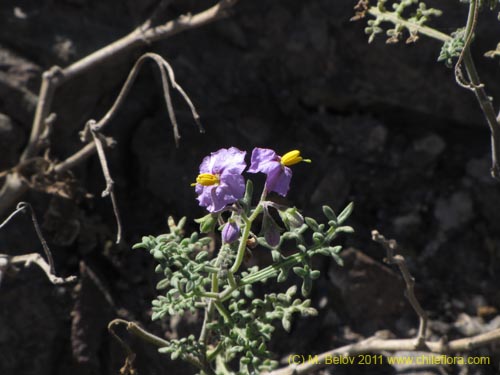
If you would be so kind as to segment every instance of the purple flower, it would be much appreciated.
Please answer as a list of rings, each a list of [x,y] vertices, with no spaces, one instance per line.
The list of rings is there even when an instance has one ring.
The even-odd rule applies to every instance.
[[[269,192],[273,191],[283,196],[287,194],[292,176],[292,172],[289,166],[296,164],[302,161],[307,162],[312,162],[308,159],[303,159],[300,155],[300,151],[294,150],[287,153],[281,157],[276,154],[276,152],[270,149],[254,148],[251,158],[251,165],[247,172],[254,173],[262,172],[267,175],[266,182],[266,188]]]
[[[236,223],[232,221],[226,223],[222,231],[222,238],[224,242],[229,244],[235,241],[239,238],[240,234],[240,230]]]
[[[206,207],[209,212],[218,212],[224,209],[226,206],[235,202],[243,197],[245,190],[245,181],[241,174],[246,167],[246,164],[244,160],[246,153],[234,147],[227,149],[221,149],[204,158],[200,166],[199,173],[196,182],[191,185],[196,186],[195,190],[198,195],[197,199],[202,207]]]

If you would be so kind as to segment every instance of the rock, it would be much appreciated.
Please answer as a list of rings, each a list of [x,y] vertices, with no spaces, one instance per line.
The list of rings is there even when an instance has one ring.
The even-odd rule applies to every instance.
[[[244,137],[254,144],[259,145],[267,143],[272,135],[271,132],[271,124],[266,123],[264,119],[256,117],[248,117],[241,120],[237,127],[237,131]]]
[[[473,203],[469,194],[463,191],[458,191],[447,199],[441,198],[437,201],[434,212],[435,217],[438,219],[441,230],[447,231],[460,228],[464,224],[468,222],[473,216]]]
[[[333,201],[333,207],[335,211],[338,211],[345,202],[348,196],[350,189],[350,183],[346,174],[342,168],[336,167],[338,168],[329,169],[325,173],[323,177],[317,185],[311,196],[310,201],[312,207],[320,207],[324,204],[329,204]]]
[[[482,318],[472,317],[464,313],[460,313],[454,325],[454,327],[464,336],[470,337],[484,332],[486,327]]]
[[[410,236],[416,233],[420,229],[422,224],[422,220],[421,216],[414,212],[401,216],[396,217],[393,222],[394,227],[397,234],[401,236]]]
[[[489,154],[482,158],[475,158],[468,161],[466,165],[466,171],[468,176],[474,178],[474,180],[478,180],[486,182],[492,182],[490,170],[491,166],[491,157]]]
[[[446,147],[446,144],[442,138],[435,134],[431,134],[423,138],[416,140],[413,145],[415,151],[424,153],[428,155],[433,158],[437,157],[443,152]]]
[[[0,113],[0,149],[2,153],[0,160],[0,170],[4,170],[17,164],[18,157],[19,157],[24,138],[23,133],[7,115]]]
[[[350,248],[343,251],[341,256],[344,261],[344,266],[340,267],[336,264],[332,264],[328,273],[331,282],[339,291],[342,301],[334,306],[341,306],[344,319],[349,320],[352,325],[353,329],[371,334],[378,329],[389,328],[396,320],[409,311],[409,306],[404,297],[404,283],[399,275],[386,266],[378,262],[356,249]]]
[[[366,116],[338,117],[326,116],[322,116],[317,119],[320,123],[322,128],[331,136],[332,143],[336,146],[336,150],[338,154],[347,154],[355,159],[359,158],[366,161],[373,158],[375,153],[383,151],[388,137],[388,131],[385,126],[373,118]]]
[[[500,315],[497,315],[496,317],[489,321],[486,325],[486,330],[487,332],[495,330],[500,328]]]

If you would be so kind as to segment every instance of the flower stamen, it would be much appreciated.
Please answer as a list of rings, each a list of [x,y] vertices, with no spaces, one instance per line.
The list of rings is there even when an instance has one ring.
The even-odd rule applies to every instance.
[[[298,150],[292,150],[283,155],[280,162],[283,166],[290,166],[303,162],[311,163],[311,159],[305,159],[300,155],[300,151]]]
[[[199,184],[203,186],[207,186],[218,185],[220,182],[219,177],[216,175],[208,173],[202,173],[197,176],[196,181],[196,182],[191,184],[191,186],[195,186],[195,185]]]

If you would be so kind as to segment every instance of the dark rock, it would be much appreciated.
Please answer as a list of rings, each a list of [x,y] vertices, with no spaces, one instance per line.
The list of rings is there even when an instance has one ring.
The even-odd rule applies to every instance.
[[[24,138],[23,133],[15,123],[7,115],[0,113],[0,149],[2,153],[0,160],[0,170],[12,167],[16,164],[19,157]]]
[[[322,178],[316,186],[311,196],[311,206],[319,209],[324,204],[333,204],[334,210],[340,212],[341,206],[345,204],[350,190],[350,183],[347,175],[340,166],[335,168],[330,168],[324,173]]]
[[[343,315],[352,325],[355,329],[361,332],[372,333],[378,329],[387,328],[384,324],[405,314],[408,310],[407,302],[404,297],[404,283],[399,275],[395,273],[389,268],[379,263],[356,249],[351,248],[342,252],[343,268],[333,264],[328,274],[333,285],[338,289],[342,299],[342,303],[335,306],[341,306]]]
[[[419,139],[414,142],[414,147],[415,151],[424,153],[428,155],[433,158],[437,157],[445,150],[446,144],[442,138],[435,134],[432,134],[420,139]]]
[[[463,191],[455,192],[449,199],[441,198],[437,201],[434,213],[440,224],[441,229],[445,231],[457,229],[472,219],[474,213],[473,208],[473,203],[469,194]]]

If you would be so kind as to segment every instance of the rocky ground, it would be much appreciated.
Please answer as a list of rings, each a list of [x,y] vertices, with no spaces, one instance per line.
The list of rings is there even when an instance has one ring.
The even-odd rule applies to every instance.
[[[182,335],[194,323],[181,320],[150,323],[150,301],[155,295],[154,263],[148,254],[130,248],[143,235],[164,233],[167,216],[195,218],[203,214],[189,185],[194,180],[201,159],[209,152],[232,145],[249,151],[255,146],[274,148],[280,152],[298,148],[314,162],[296,169],[289,200],[310,216],[319,216],[324,203],[338,210],[353,200],[356,206],[350,222],[357,233],[343,238],[345,267],[325,262],[313,299],[320,316],[296,322],[290,336],[279,331],[273,345],[280,357],[292,353],[318,353],[382,331],[389,337],[412,337],[419,323],[403,294],[404,285],[397,269],[383,264],[384,250],[369,238],[372,228],[398,241],[417,283],[415,292],[430,317],[430,337],[454,339],[500,328],[500,289],[500,188],[490,176],[490,134],[473,94],[457,86],[451,70],[436,62],[440,44],[422,37],[415,45],[386,45],[382,37],[368,46],[363,21],[349,22],[356,1],[241,0],[231,17],[128,53],[63,85],[56,93],[53,109],[58,114],[50,138],[50,158],[62,160],[80,147],[78,133],[88,119],[101,116],[108,109],[135,60],[144,52],[155,51],[172,63],[177,79],[195,103],[207,132],[199,135],[186,105],[175,99],[182,138],[179,149],[175,147],[156,71],[145,67],[126,102],[106,132],[118,142],[108,155],[124,227],[125,244],[114,246],[115,223],[109,200],[99,198],[105,184],[96,156],[74,169],[77,190],[71,199],[32,190],[21,198],[32,203],[55,257],[58,273],[79,275],[76,286],[52,286],[38,269],[23,270],[16,275],[4,277],[0,286],[0,374],[5,375],[117,374],[125,357],[105,328],[115,316],[138,321],[157,334]],[[157,1],[60,0],[47,2],[5,0],[0,5],[0,171],[14,166],[29,135],[42,72],[53,65],[66,66],[127,33],[149,16]],[[497,374],[500,350],[494,343],[471,354],[491,356],[493,366],[460,367],[344,366],[324,370],[324,374]],[[475,47],[479,70],[491,96],[500,98],[498,62],[480,57],[499,42],[500,24],[493,14],[481,16]],[[0,231],[0,252],[14,255],[41,250],[28,215],[19,217]],[[193,373],[192,369],[158,354],[155,349],[131,339],[140,374]],[[439,25],[448,33],[465,23],[466,8],[450,1]],[[165,11],[165,19],[206,8],[214,2],[172,0]]]

